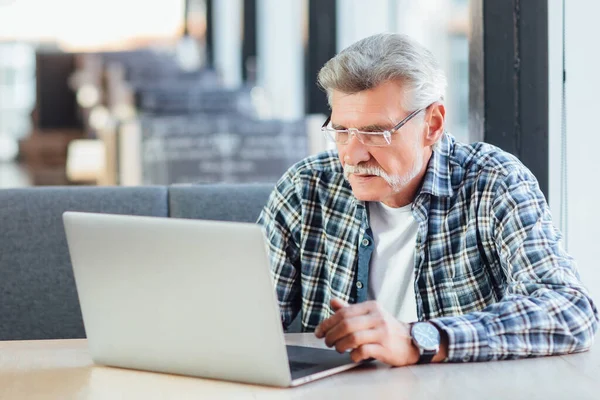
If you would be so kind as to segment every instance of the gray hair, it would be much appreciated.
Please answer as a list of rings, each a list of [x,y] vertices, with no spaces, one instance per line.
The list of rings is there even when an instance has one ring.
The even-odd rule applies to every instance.
[[[415,110],[426,107],[434,102],[443,100],[447,83],[445,75],[432,53],[412,39],[402,34],[383,33],[368,37],[357,42],[346,48],[325,64],[318,74],[318,85],[327,92],[328,99],[330,106],[333,89],[348,94],[352,94],[374,88],[387,81],[398,81],[407,86],[405,90],[407,95],[405,107],[409,110]]]

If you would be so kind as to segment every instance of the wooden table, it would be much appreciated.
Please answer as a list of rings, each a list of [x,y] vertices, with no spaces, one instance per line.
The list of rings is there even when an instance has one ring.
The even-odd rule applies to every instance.
[[[529,399],[600,399],[600,345],[585,353],[566,356],[484,363],[429,365],[395,368],[376,363],[291,389],[282,389],[147,372],[127,370],[93,365],[88,352],[86,340],[46,340],[42,341],[28,341],[0,342],[0,399],[172,399],[219,399],[224,398],[247,399],[348,399],[374,400],[379,399]],[[289,334],[286,338],[289,344],[321,345],[312,334]]]

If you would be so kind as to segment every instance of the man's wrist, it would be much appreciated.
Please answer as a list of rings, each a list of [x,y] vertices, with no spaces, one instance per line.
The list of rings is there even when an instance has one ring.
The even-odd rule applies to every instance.
[[[433,357],[432,362],[434,363],[438,363],[443,362],[447,359],[448,355],[448,336],[446,332],[436,327],[439,331],[440,335],[440,346],[438,351],[436,355]]]
[[[411,349],[409,357],[409,364],[441,362],[445,361],[448,357],[448,334],[436,325],[430,322],[422,323],[424,322],[413,322],[408,324],[411,338]],[[421,324],[421,326],[429,325],[429,335],[431,335],[433,330],[439,334],[438,339],[439,341],[437,350],[434,350],[435,348],[422,349],[421,346],[415,338],[414,328],[415,324]],[[419,329],[422,332],[416,335],[419,337],[422,335],[423,327]],[[428,346],[426,343],[424,346]]]
[[[435,328],[439,334],[439,345],[436,353],[428,352],[429,356],[422,354],[422,350],[415,340],[413,333],[413,326],[420,322],[414,322],[409,324],[409,327],[411,339],[411,353],[409,357],[409,364],[416,364],[420,362],[429,363],[437,362],[435,363],[444,362],[448,356],[448,336],[446,332],[433,323],[426,323],[431,327],[428,329]]]
[[[409,357],[409,365],[414,365],[418,363],[421,357],[420,350],[411,338],[411,353]]]

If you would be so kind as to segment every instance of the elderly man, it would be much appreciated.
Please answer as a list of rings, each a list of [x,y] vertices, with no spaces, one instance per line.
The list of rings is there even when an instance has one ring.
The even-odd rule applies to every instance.
[[[479,361],[580,352],[590,348],[598,324],[598,312],[578,276],[574,261],[560,246],[560,234],[552,224],[549,208],[533,174],[516,158],[489,144],[461,144],[445,131],[445,76],[431,53],[404,35],[378,34],[355,43],[330,60],[321,70],[317,79],[328,95],[331,113],[322,129],[336,144],[337,150],[312,156],[292,166],[279,181],[259,219],[265,228],[284,328],[301,312],[303,331],[312,331],[339,352],[350,351],[354,361],[373,358],[395,366],[444,361]]]

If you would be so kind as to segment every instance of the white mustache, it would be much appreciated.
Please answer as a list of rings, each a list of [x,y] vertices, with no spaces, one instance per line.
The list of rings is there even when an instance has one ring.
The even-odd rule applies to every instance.
[[[399,191],[405,184],[402,179],[396,176],[391,176],[386,173],[382,168],[378,167],[370,166],[354,165],[344,164],[344,176],[347,181],[351,174],[360,175],[369,175],[378,176],[382,178],[391,186],[394,191]]]
[[[366,166],[357,165],[359,166],[352,165],[346,164],[344,166],[344,176],[347,180],[351,174],[360,175],[371,175],[378,176],[386,178],[387,174],[380,167]]]

